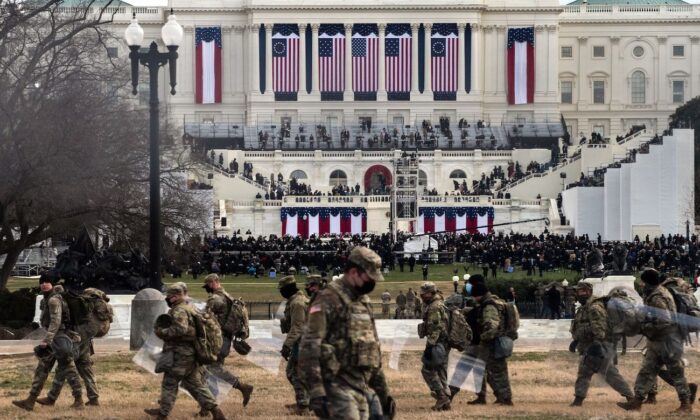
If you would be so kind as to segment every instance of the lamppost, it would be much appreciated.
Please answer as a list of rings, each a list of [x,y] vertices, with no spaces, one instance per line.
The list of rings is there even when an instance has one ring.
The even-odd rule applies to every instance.
[[[162,27],[161,36],[169,52],[159,53],[156,41],[151,42],[148,52],[140,52],[144,36],[144,31],[138,23],[134,12],[132,21],[125,31],[125,38],[130,50],[132,85],[132,94],[136,95],[139,76],[139,63],[149,69],[149,86],[150,130],[149,143],[150,165],[149,171],[150,189],[150,208],[149,212],[150,226],[150,251],[149,256],[150,268],[149,272],[150,282],[150,287],[161,290],[162,284],[160,271],[161,253],[160,188],[159,121],[158,72],[161,66],[169,64],[171,93],[175,95],[177,50],[183,38],[183,29],[177,22],[172,10],[166,24]]]

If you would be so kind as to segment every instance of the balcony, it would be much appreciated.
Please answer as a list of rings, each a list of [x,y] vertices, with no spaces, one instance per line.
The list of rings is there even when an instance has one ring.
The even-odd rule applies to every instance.
[[[695,19],[700,18],[700,5],[684,4],[673,5],[669,4],[631,4],[609,5],[582,5],[573,5],[563,6],[563,11],[560,16],[560,21],[563,23],[579,21],[588,21],[592,20],[609,21],[616,21],[626,19],[651,19],[655,20],[664,19]]]

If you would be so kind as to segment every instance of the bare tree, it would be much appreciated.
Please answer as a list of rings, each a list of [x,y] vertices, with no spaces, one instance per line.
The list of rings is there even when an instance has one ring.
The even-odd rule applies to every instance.
[[[95,4],[91,1],[68,12],[61,9],[59,0],[29,3],[16,3],[0,0],[0,138],[0,255],[6,255],[0,271],[0,290],[5,288],[11,271],[23,249],[48,237],[63,234],[83,224],[118,229],[138,246],[148,221],[148,134],[147,113],[134,108],[133,102],[120,97],[128,83],[127,62],[110,59],[106,49],[110,36],[104,25],[112,20],[105,13],[111,2]],[[193,198],[193,192],[187,190],[185,175],[189,169],[189,157],[163,129],[164,139],[162,143],[163,224],[166,229],[185,235],[194,228],[202,228],[207,204]]]

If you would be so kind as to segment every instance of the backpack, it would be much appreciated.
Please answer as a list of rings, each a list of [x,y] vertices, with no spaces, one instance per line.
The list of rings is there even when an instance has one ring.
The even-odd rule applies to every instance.
[[[249,318],[247,308],[245,302],[241,299],[236,299],[227,294],[224,295],[229,303],[229,310],[221,327],[221,331],[228,336],[240,338],[244,340],[249,337]]]
[[[99,338],[104,336],[109,332],[111,324],[113,321],[113,309],[109,303],[109,298],[103,291],[93,288],[87,288],[80,294],[71,291],[65,292],[61,295],[69,310],[71,325],[80,331],[81,335],[91,338]]]
[[[640,334],[641,328],[636,302],[622,289],[615,288],[610,291],[608,295],[597,299],[601,301],[605,306],[608,317],[608,324],[612,331],[613,335],[624,335],[630,337]]]
[[[685,334],[692,332],[700,332],[700,307],[689,283],[680,278],[669,278],[661,284],[672,294],[676,307],[676,313],[677,323],[681,329]]]
[[[200,312],[194,309],[191,314],[194,323],[196,334],[196,338],[194,342],[195,354],[197,362],[202,365],[207,365],[215,362],[223,346],[223,341],[222,332],[216,317],[210,311]]]
[[[505,335],[513,340],[518,340],[518,331],[520,324],[520,317],[519,312],[517,308],[513,302],[503,302],[504,309],[505,323]]]
[[[467,322],[465,315],[461,309],[451,309],[445,308],[447,313],[448,323],[447,334],[448,346],[461,352],[465,351],[472,341],[473,334],[472,330]]]

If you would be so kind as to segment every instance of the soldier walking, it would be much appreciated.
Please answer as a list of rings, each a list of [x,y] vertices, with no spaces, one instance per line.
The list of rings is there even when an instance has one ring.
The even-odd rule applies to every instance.
[[[643,288],[645,311],[645,317],[642,323],[642,333],[647,339],[647,347],[640,370],[635,381],[633,400],[617,404],[626,410],[640,410],[645,397],[651,392],[656,382],[657,377],[664,366],[668,372],[667,376],[672,380],[680,401],[680,407],[675,411],[681,413],[692,413],[691,391],[684,374],[683,355],[683,338],[676,320],[677,308],[673,297],[667,289],[661,285],[662,279],[659,273],[653,269],[647,269],[640,275]]]
[[[309,306],[313,302],[318,292],[318,291],[322,289],[322,283],[324,282],[322,276],[318,275],[308,275],[305,284],[305,288],[307,295],[309,299]]]
[[[398,295],[396,299],[396,306],[397,304],[396,314],[395,318],[398,319],[405,318],[404,313],[406,309],[406,302],[407,304],[406,296],[404,295],[402,290],[400,290]]]
[[[298,288],[294,276],[285,276],[278,281],[278,288],[282,296],[287,302],[284,311],[284,315],[280,323],[281,331],[286,337],[281,352],[282,357],[287,360],[286,375],[295,392],[296,404],[288,406],[296,415],[303,415],[309,412],[309,399],[308,392],[300,378],[297,372],[297,368],[299,356],[299,343],[306,320],[307,315],[308,299]]]
[[[570,405],[576,407],[581,406],[587,395],[592,376],[596,373],[600,373],[608,384],[621,395],[629,400],[633,398],[633,393],[630,387],[617,369],[613,362],[615,353],[614,342],[615,338],[611,327],[608,322],[607,308],[603,300],[594,298],[592,286],[589,282],[580,281],[576,288],[576,298],[581,305],[576,313],[570,329],[573,340],[569,350],[573,352],[578,351],[580,355],[577,377],[575,385],[575,399]]]
[[[210,274],[205,277],[203,287],[208,294],[206,309],[215,315],[216,320],[222,328],[223,345],[216,361],[207,367],[207,370],[216,377],[223,380],[231,385],[235,389],[239,390],[242,395],[244,408],[249,402],[254,388],[252,385],[241,382],[239,377],[224,368],[225,363],[225,359],[229,356],[233,340],[237,338],[242,339],[247,338],[247,331],[236,331],[237,337],[234,336],[234,332],[228,331],[225,326],[231,312],[234,299],[229,295],[221,285],[219,276],[216,274]]]
[[[504,336],[506,331],[505,318],[505,307],[506,303],[496,296],[490,293],[484,281],[476,281],[478,276],[473,276],[470,280],[472,287],[472,295],[477,305],[477,330],[479,334],[479,358],[485,362],[485,381],[482,387],[482,391],[473,403],[480,404],[485,404],[485,385],[487,381],[496,396],[496,404],[508,406],[512,406],[512,394],[509,379],[507,358],[496,358],[494,352],[494,341],[498,338]]]
[[[395,411],[395,404],[389,392],[381,365],[380,344],[367,295],[373,290],[377,281],[383,281],[381,271],[381,257],[367,248],[358,246],[351,251],[342,276],[320,291],[309,310],[309,319],[300,343],[299,368],[309,389],[311,399],[310,406],[319,418],[362,420],[384,416],[392,418]]]
[[[391,295],[387,289],[381,296],[382,306],[382,313],[384,317],[385,318],[389,318],[391,299]]]
[[[407,293],[406,296],[406,311],[407,313],[406,318],[414,318],[416,303],[416,295],[414,291],[410,288],[409,288]]]
[[[35,350],[39,359],[34,375],[29,395],[25,400],[17,400],[11,401],[14,405],[31,412],[53,367],[57,364],[55,376],[61,383],[66,379],[72,390],[74,401],[71,408],[81,408],[83,404],[81,386],[73,358],[73,347],[79,339],[78,334],[70,330],[70,315],[67,304],[62,297],[63,287],[59,285],[54,287],[52,281],[48,276],[42,275],[40,279],[40,289],[44,297],[40,304],[40,325],[47,330],[47,335]]]
[[[449,349],[447,338],[448,320],[443,298],[438,292],[433,282],[425,282],[420,289],[420,297],[424,304],[422,315],[423,321],[419,326],[419,338],[426,338],[426,345],[422,359],[423,365],[421,371],[423,377],[431,392],[431,396],[437,400],[432,410],[437,411],[450,410],[450,389],[447,382],[447,369]]]
[[[145,413],[155,417],[159,420],[167,419],[173,408],[177,396],[179,385],[183,386],[199,404],[203,411],[210,412],[215,420],[225,420],[226,418],[222,412],[204,381],[205,369],[197,362],[194,341],[196,337],[196,326],[193,318],[196,314],[195,309],[185,302],[185,292],[181,285],[175,284],[169,287],[166,292],[166,302],[170,308],[168,315],[171,321],[170,326],[165,327],[157,323],[154,329],[155,334],[164,341],[163,354],[171,353],[173,358],[172,366],[166,367],[161,384],[160,408],[145,409]]]

